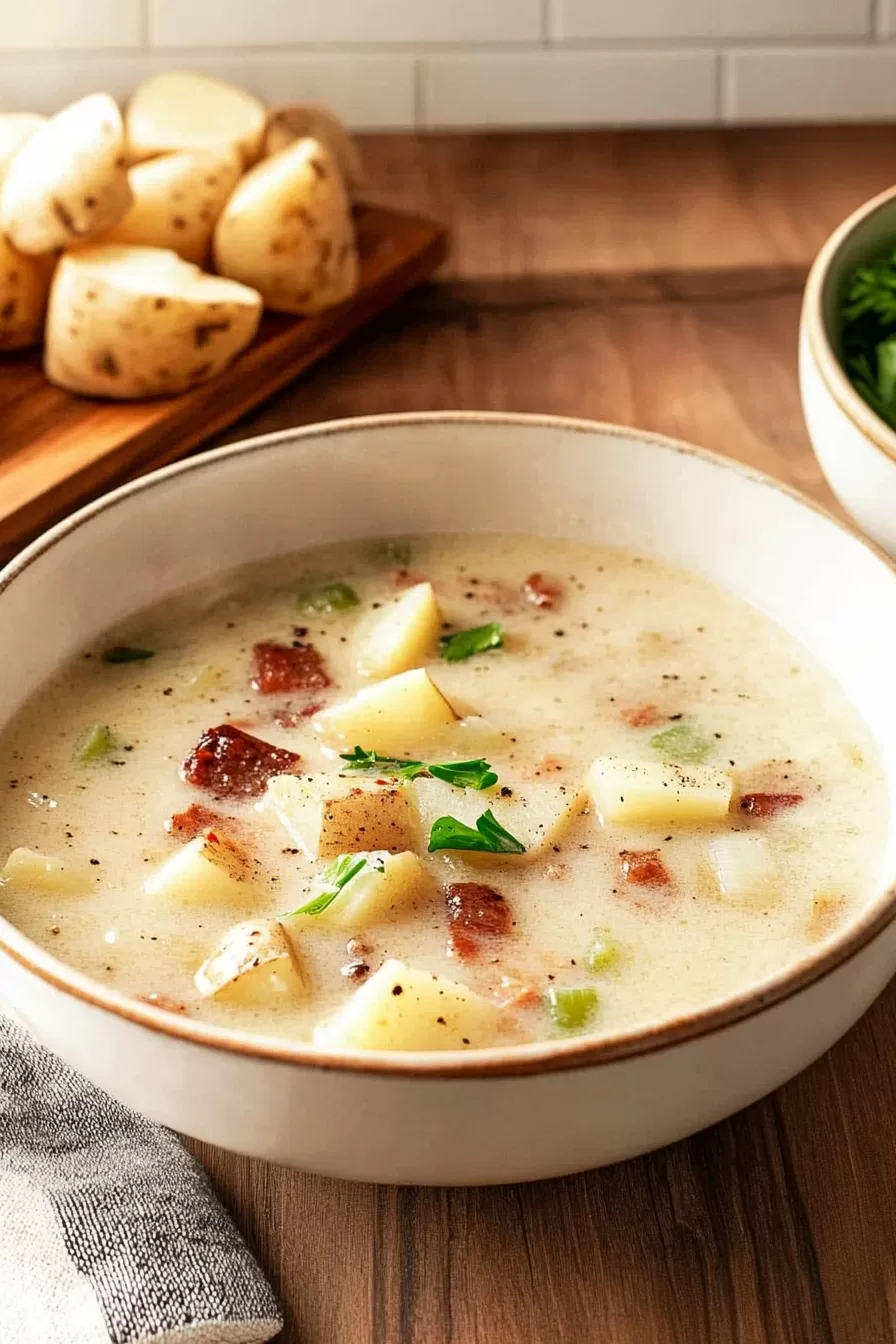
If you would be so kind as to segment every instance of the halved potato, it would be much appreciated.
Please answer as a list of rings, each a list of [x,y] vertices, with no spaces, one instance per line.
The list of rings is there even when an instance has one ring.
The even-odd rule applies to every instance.
[[[466,1049],[492,1045],[498,1042],[502,1017],[500,1008],[457,982],[409,967],[392,959],[386,962],[352,997],[336,1016],[315,1030],[315,1043],[328,1047],[414,1051]]]
[[[17,251],[7,239],[0,233],[0,351],[22,349],[39,342],[42,338],[48,297],[56,262],[54,256],[30,256]]]
[[[357,745],[364,749],[394,755],[420,748],[457,721],[458,716],[424,669],[417,668],[391,677],[359,692],[351,699],[320,713],[313,723],[314,730],[326,738],[352,748]]]
[[[265,156],[277,153],[299,139],[309,137],[317,140],[327,148],[338,166],[349,195],[354,199],[364,183],[364,172],[360,154],[356,143],[341,120],[325,105],[310,103],[282,104],[269,108],[262,151]]]
[[[71,391],[118,400],[178,393],[209,380],[224,369],[255,335],[261,315],[261,297],[244,286],[208,275],[164,249],[94,245],[66,254],[60,262],[51,289],[46,331],[45,372],[50,381]]]
[[[664,825],[670,822],[701,822],[721,819],[727,815],[733,787],[731,775],[705,766],[681,766],[669,763],[629,761],[613,757],[604,757],[594,760],[586,779],[586,785],[601,823]]]
[[[540,856],[560,842],[575,816],[581,812],[586,800],[583,788],[577,785],[535,782],[522,785],[498,786],[483,791],[461,790],[437,779],[420,778],[414,782],[424,840],[428,840],[433,823],[439,817],[448,815],[471,827],[487,808],[491,810],[497,821],[525,846],[528,856]],[[464,860],[493,862],[503,856],[464,851]],[[508,797],[502,790],[512,788]]]
[[[413,795],[407,786],[399,784],[379,785],[367,779],[314,778],[283,775],[271,779],[259,807],[273,810],[295,844],[311,857],[329,859],[343,854],[378,849],[396,853],[413,848],[419,832]]]
[[[331,925],[348,930],[358,931],[388,919],[397,912],[432,893],[434,887],[432,879],[417,855],[411,852],[393,853],[383,850],[357,854],[356,858],[368,860],[365,867],[345,884],[336,898],[320,914],[299,917],[309,925]],[[328,886],[323,874],[312,887],[311,900]]]
[[[47,118],[39,114],[23,113],[0,114],[0,180],[4,176],[5,172],[14,156],[26,141],[39,129],[46,124]]]
[[[181,902],[214,903],[247,898],[251,891],[254,874],[252,863],[242,846],[215,831],[207,830],[170,855],[144,882],[144,890],[149,895]]]
[[[407,589],[379,611],[358,657],[358,670],[363,675],[376,678],[388,677],[418,667],[434,649],[441,629],[442,615],[431,584],[424,582]]]
[[[169,151],[206,149],[230,146],[238,149],[246,166],[253,163],[260,151],[266,116],[265,108],[257,99],[239,87],[203,74],[180,71],[170,71],[151,76],[137,87],[126,109],[127,144],[132,161],[140,161]]]
[[[227,931],[196,973],[193,982],[201,995],[215,997],[225,1002],[254,1007],[276,1007],[287,1002],[305,997],[308,991],[298,966],[291,942],[282,924],[277,919],[262,919],[239,923]]]
[[[242,160],[238,150],[230,145],[206,150],[165,154],[132,167],[128,175],[133,200],[125,216],[102,237],[102,242],[141,245],[170,249],[187,261],[202,265],[208,257],[215,223],[242,172]]]
[[[21,253],[41,254],[88,241],[106,231],[121,219],[130,205],[131,194],[128,182],[121,116],[114,101],[106,94],[94,94],[67,107],[32,133],[12,157],[0,189],[0,230]]]
[[[4,885],[54,895],[70,894],[88,890],[95,879],[88,869],[72,860],[52,856],[24,847],[19,847],[12,851],[0,871],[0,889]]]
[[[727,901],[736,904],[765,907],[777,900],[779,894],[777,889],[778,871],[773,853],[765,836],[759,832],[737,831],[716,836],[709,842],[708,852],[720,895]]]
[[[328,151],[316,140],[304,139],[255,165],[240,181],[221,214],[214,231],[213,246],[215,269],[221,274],[258,289],[267,308],[289,313],[313,314],[348,299],[358,288],[359,264],[349,200],[338,169]]]

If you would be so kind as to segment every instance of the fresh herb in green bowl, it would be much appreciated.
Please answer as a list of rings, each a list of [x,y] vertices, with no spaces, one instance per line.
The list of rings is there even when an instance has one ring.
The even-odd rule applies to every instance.
[[[887,254],[855,268],[848,277],[840,302],[840,337],[844,369],[856,391],[891,428],[896,429],[896,247]]]

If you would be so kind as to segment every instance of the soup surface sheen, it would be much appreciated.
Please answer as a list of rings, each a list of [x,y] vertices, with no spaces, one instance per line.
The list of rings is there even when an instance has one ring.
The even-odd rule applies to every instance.
[[[537,538],[448,536],[320,548],[240,573],[138,615],[42,686],[1,738],[0,816],[5,841],[64,861],[61,874],[8,863],[0,890],[0,912],[39,944],[102,982],[204,1021],[299,1040],[415,1048],[444,1044],[466,1048],[587,1032],[607,1035],[673,1018],[742,991],[801,959],[872,896],[885,833],[886,789],[869,733],[839,688],[796,642],[756,610],[696,577],[629,553]],[[422,662],[461,719],[414,733],[404,708],[398,714],[400,747],[348,731],[341,740],[321,712],[382,681],[358,673],[358,657],[396,601],[425,579],[433,585],[443,635],[496,623],[504,644],[449,662],[433,636]],[[413,870],[370,917],[345,915],[354,879],[335,896],[318,879],[333,859],[311,857],[265,801],[265,775],[298,774],[304,816],[327,817],[329,796],[355,787],[400,797],[415,828]],[[723,772],[733,786],[729,808],[714,820],[690,821],[670,807],[636,822],[603,819],[599,785],[585,783],[597,757],[640,763],[679,762],[670,790],[688,790],[702,770]],[[226,724],[301,757],[235,789],[232,777],[188,783],[180,768],[205,731]],[[380,754],[443,763],[485,758],[499,782],[480,791],[426,778],[396,783],[385,767],[347,772],[339,755],[375,741]],[[471,827],[487,808],[513,839],[529,838],[524,855],[426,851],[435,816],[455,816]],[[224,855],[201,869],[225,877],[222,891],[159,871],[202,828]],[[250,938],[236,978],[194,984],[194,975],[222,936],[245,920]],[[402,968],[388,968],[390,998],[374,1002],[375,973],[393,958],[446,992],[447,1022]],[[366,820],[338,852],[409,848]],[[328,1026],[359,992],[371,1001],[349,1031]],[[278,957],[253,957],[253,937],[272,930]],[[105,661],[117,644],[153,654],[133,661]],[[292,913],[327,889],[332,902],[317,914]],[[300,653],[298,674],[291,653],[255,651],[266,642]],[[455,982],[479,996],[457,1006]],[[381,857],[361,871],[380,882]]]

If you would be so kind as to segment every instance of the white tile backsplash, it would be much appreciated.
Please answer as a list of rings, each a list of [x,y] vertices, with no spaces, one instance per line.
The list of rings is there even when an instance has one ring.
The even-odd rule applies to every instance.
[[[620,4],[603,0],[550,0],[551,32],[555,37],[603,40],[655,40],[659,38],[697,40],[793,38],[856,37],[871,33],[871,0],[624,0]]]
[[[722,109],[724,119],[740,123],[881,120],[896,119],[896,46],[848,48],[828,47],[808,49],[736,51],[724,57]]]
[[[480,43],[538,41],[542,33],[542,0],[386,0],[269,0],[150,0],[151,40],[158,46],[206,47],[212,34],[215,45],[244,46],[289,43],[358,45],[368,43]]]
[[[422,62],[422,122],[433,127],[483,126],[634,125],[693,123],[714,119],[717,88],[717,57],[711,52],[691,53],[670,50],[663,52],[547,52],[495,55],[458,55],[425,58]]]
[[[267,100],[315,99],[328,102],[358,129],[423,126],[553,126],[896,119],[896,0],[0,0],[0,109],[53,110],[86,93],[104,88],[123,100],[144,75],[162,68],[194,68],[245,84]]]
[[[297,56],[254,53],[244,59],[232,54],[219,57],[200,56],[177,64],[240,83],[267,102],[319,100],[330,104],[349,124],[359,129],[407,127],[415,121],[415,60],[407,55],[307,55]],[[90,92],[102,89],[124,102],[135,85],[152,73],[173,67],[171,57],[149,56],[98,58],[88,61],[0,60],[0,99],[5,110],[32,110],[48,112]]]
[[[142,40],[143,18],[143,0],[19,0],[0,0],[0,50],[52,50],[86,48],[122,48],[139,46]]]

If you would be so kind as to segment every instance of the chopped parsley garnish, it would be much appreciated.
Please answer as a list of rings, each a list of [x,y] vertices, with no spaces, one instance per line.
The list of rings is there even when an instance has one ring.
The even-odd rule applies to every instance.
[[[94,723],[89,726],[80,737],[75,749],[75,758],[82,763],[87,763],[103,759],[113,750],[114,742],[112,732],[107,725],[100,723]]]
[[[154,651],[138,647],[123,645],[113,645],[102,652],[102,661],[111,664],[121,664],[147,660],[154,657]]]
[[[500,623],[491,623],[486,625],[444,636],[440,640],[442,658],[449,662],[463,661],[478,653],[502,647],[504,642],[503,627]]]
[[[711,743],[700,735],[688,724],[676,724],[652,736],[649,740],[649,744],[663,759],[676,764],[698,764],[703,762],[711,749]]]
[[[359,599],[353,588],[343,582],[337,582],[321,585],[301,591],[298,595],[298,605],[302,611],[319,614],[330,614],[342,612],[359,605]]]
[[[490,809],[486,810],[476,821],[475,829],[450,816],[439,817],[433,824],[428,847],[429,852],[444,850],[461,850],[503,854],[524,854],[527,848],[497,821]]]
[[[345,770],[367,771],[403,780],[413,780],[424,775],[429,775],[459,788],[486,789],[497,783],[498,777],[485,759],[457,762],[433,763],[389,757],[373,751],[366,751],[357,745],[352,752],[342,754],[341,759],[347,762]]]
[[[315,916],[324,912],[341,893],[350,882],[368,868],[372,871],[385,872],[384,863],[372,861],[366,854],[346,854],[338,856],[328,867],[321,876],[316,894],[305,904],[290,914]]]

